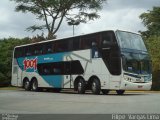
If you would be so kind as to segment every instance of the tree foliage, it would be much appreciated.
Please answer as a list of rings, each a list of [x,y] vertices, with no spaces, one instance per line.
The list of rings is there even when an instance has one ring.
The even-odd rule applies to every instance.
[[[151,36],[145,40],[146,45],[147,45],[148,50],[152,60],[152,70],[153,82],[152,89],[155,90],[160,90],[160,45],[159,47],[160,43],[160,35],[158,36],[154,35],[152,36]]]
[[[107,0],[12,0],[10,1],[14,1],[18,4],[16,7],[16,11],[20,11],[24,13],[29,12],[33,14],[38,18],[36,19],[43,20],[45,23],[42,25],[34,25],[26,29],[29,30],[33,30],[31,31],[47,29],[48,31],[48,39],[52,39],[54,35],[58,30],[65,17],[67,21],[72,21],[74,20],[85,23],[89,20],[93,20],[97,18],[99,18],[99,16],[96,12],[102,8],[102,3]]]
[[[153,7],[153,10],[149,10],[149,11],[140,15],[140,17],[142,20],[147,29],[146,31],[141,32],[143,36],[148,37],[152,35],[160,35],[160,7]]]
[[[142,20],[147,29],[146,31],[141,31],[141,33],[144,38],[149,52],[152,60],[152,70],[153,80],[153,84],[152,89],[156,90],[160,90],[160,7],[153,7],[153,10],[151,10],[146,13],[141,14],[140,17]]]

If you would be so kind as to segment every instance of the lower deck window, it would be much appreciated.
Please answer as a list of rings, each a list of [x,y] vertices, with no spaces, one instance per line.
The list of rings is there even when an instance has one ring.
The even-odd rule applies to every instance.
[[[38,67],[38,73],[41,75],[64,75],[79,74],[83,74],[84,72],[84,71],[80,62],[81,61],[77,61],[77,60],[75,61],[66,61],[60,62],[46,63],[38,64],[37,69]]]

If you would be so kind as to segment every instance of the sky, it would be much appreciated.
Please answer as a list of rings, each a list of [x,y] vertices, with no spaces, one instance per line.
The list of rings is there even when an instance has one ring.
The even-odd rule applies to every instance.
[[[114,29],[114,30],[118,29],[127,31],[134,32],[142,31],[146,29],[142,22],[142,20],[138,17],[143,13],[149,11],[147,10],[152,10],[153,6],[160,6],[160,0],[106,0],[108,1],[103,4],[103,6],[102,10],[98,11],[98,13],[100,16],[100,18],[93,21],[89,21],[88,23],[84,24],[80,24],[79,26],[75,26],[75,35],[79,35],[96,32],[106,30],[110,30]],[[15,8],[16,4],[12,1],[8,0],[1,0],[0,3],[0,39],[11,37],[21,38],[28,37],[32,37],[38,35],[36,34],[41,34],[41,32],[34,32],[34,33],[26,31],[26,28],[35,24],[40,24],[43,22],[36,20],[36,19],[34,15],[30,13],[25,14],[20,12],[15,12]],[[58,39],[59,38],[72,36],[73,31],[72,26],[68,26],[65,20],[63,22],[59,30],[56,34]]]

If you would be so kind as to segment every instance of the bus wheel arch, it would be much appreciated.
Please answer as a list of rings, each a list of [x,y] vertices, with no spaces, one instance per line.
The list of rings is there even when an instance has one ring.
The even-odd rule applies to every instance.
[[[33,77],[31,80],[31,89],[34,91],[38,91],[39,87],[38,89],[38,81],[36,77]]]
[[[74,84],[74,89],[76,92],[77,90],[79,94],[84,94],[86,89],[86,84],[84,78],[81,76],[79,76],[75,79]]]
[[[31,90],[31,86],[28,78],[26,76],[23,80],[23,87],[26,91],[30,91]]]
[[[96,76],[91,76],[88,82],[88,87],[91,89],[93,94],[99,95],[101,91],[101,84],[100,79]]]

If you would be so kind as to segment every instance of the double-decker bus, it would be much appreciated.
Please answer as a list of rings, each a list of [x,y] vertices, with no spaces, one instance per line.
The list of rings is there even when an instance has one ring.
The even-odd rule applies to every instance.
[[[140,35],[138,34],[125,31],[116,30],[116,31],[111,30],[107,31],[103,31],[84,35],[66,38],[61,39],[51,40],[18,46],[14,48],[13,56],[12,69],[12,80],[11,82],[13,86],[23,87],[26,90],[30,90],[37,91],[41,88],[53,88],[58,91],[64,88],[72,88],[80,94],[84,94],[86,90],[91,90],[93,94],[98,94],[102,91],[103,94],[108,94],[110,90],[115,90],[119,94],[123,94],[127,90],[150,90],[152,85],[151,62],[150,58],[144,43]]]

